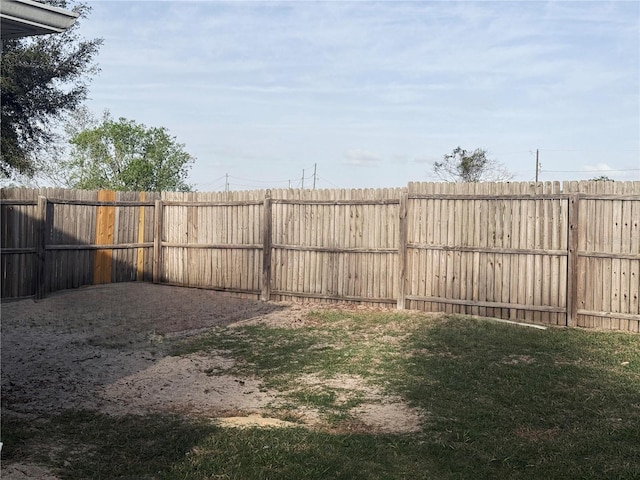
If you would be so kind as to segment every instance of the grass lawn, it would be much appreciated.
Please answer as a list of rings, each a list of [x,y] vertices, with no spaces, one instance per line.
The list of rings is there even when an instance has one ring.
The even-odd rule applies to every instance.
[[[215,349],[237,359],[234,373],[259,376],[266,387],[283,392],[286,402],[272,413],[289,420],[287,405],[306,405],[320,411],[327,428],[232,429],[178,416],[154,415],[113,418],[95,412],[73,411],[32,421],[3,417],[3,461],[17,461],[23,457],[50,467],[60,479],[405,479],[640,479],[640,335],[551,328],[542,330],[456,316],[429,317],[413,314],[335,312],[311,313],[311,325],[295,329],[276,328],[260,325],[217,329],[173,345],[174,356]],[[351,427],[350,411],[360,400],[357,395],[344,402],[339,387],[295,388],[304,374],[330,379],[339,375],[356,375],[392,396],[399,397],[421,412],[420,432],[408,434],[381,434]]]

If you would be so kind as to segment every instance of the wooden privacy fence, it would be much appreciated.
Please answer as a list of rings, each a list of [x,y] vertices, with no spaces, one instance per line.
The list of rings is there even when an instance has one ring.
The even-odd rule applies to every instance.
[[[151,266],[153,245],[153,215],[154,199],[161,195],[131,192],[81,191],[48,188],[44,189],[2,189],[0,228],[2,281],[1,290],[3,299],[30,296],[42,297],[48,292],[94,284],[139,280],[151,280]]]
[[[134,280],[229,291],[269,300],[307,299],[325,301],[354,301],[427,311],[474,314],[543,324],[570,325],[640,331],[640,182],[549,182],[543,183],[452,184],[410,183],[407,188],[368,190],[284,190],[217,193],[183,193],[87,192],[52,189],[4,189],[1,198],[2,298],[44,296],[47,292],[91,284]]]

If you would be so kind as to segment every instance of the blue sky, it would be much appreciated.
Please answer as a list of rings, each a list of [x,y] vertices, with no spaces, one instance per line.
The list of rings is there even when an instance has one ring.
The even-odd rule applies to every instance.
[[[152,126],[165,126],[196,158],[189,180],[199,190],[223,190],[228,173],[230,189],[300,187],[304,168],[306,188],[311,186],[313,169],[317,163],[317,188],[380,188],[433,179],[432,164],[457,147],[487,149],[491,157],[506,165],[518,182],[535,179],[535,150],[540,149],[541,180],[588,179],[602,174],[618,180],[640,180],[640,2],[577,2],[341,2],[95,1],[89,18],[84,20],[80,32],[88,38],[105,38],[98,60],[101,71],[91,83],[88,106],[97,115],[103,110]]]

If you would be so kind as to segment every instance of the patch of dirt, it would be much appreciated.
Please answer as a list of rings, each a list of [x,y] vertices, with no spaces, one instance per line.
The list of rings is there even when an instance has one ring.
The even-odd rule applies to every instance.
[[[253,325],[263,325],[274,328],[284,328],[293,329],[311,326],[317,326],[319,322],[307,317],[307,314],[312,310],[318,311],[327,308],[320,305],[315,305],[312,307],[307,304],[297,303],[292,304],[287,304],[285,316],[281,310],[268,313],[232,323],[230,327],[239,327]]]
[[[421,422],[420,412],[416,409],[409,407],[401,398],[386,395],[376,386],[369,384],[360,376],[342,374],[326,379],[312,373],[311,375],[304,375],[299,378],[301,389],[316,388],[321,389],[328,388],[337,393],[336,404],[343,405],[354,400],[359,404],[349,410],[349,414],[355,418],[368,431],[374,431],[386,433],[409,433],[419,431]],[[309,418],[308,423],[317,423],[320,414],[312,409],[307,409],[302,418]]]
[[[119,379],[99,391],[99,397],[105,401],[102,410],[108,413],[122,414],[143,411],[169,411],[180,413],[203,415],[219,415],[228,411],[259,412],[276,400],[276,395],[261,388],[259,379],[233,376],[221,373],[234,363],[223,357],[193,354],[180,357],[165,357],[143,370]]]
[[[515,430],[515,434],[519,437],[527,440],[532,442],[545,441],[549,441],[553,439],[559,435],[560,431],[559,427],[555,427],[547,429],[538,429],[527,427],[521,427]]]
[[[128,413],[171,412],[213,418],[253,414],[251,421],[267,416],[278,403],[279,393],[261,388],[259,378],[241,378],[228,373],[235,362],[223,352],[200,353],[183,356],[166,356],[172,340],[195,335],[215,326],[239,326],[259,323],[275,327],[292,328],[315,325],[317,321],[307,315],[310,310],[335,309],[337,305],[267,303],[240,298],[219,292],[133,282],[90,287],[55,293],[38,302],[30,299],[5,303],[1,305],[2,327],[1,347],[2,375],[1,390],[3,415],[54,414],[69,409],[90,409],[116,415]],[[397,399],[388,398],[358,377],[339,376],[333,379],[305,378],[300,382],[338,388],[346,401],[355,393],[364,399],[351,413],[366,426],[384,432],[411,432],[419,427],[419,415]],[[53,478],[45,472],[31,474],[36,467],[14,463],[3,468],[3,478]],[[317,412],[303,407],[290,413],[309,425],[322,424]]]
[[[301,425],[290,422],[274,418],[264,417],[253,413],[252,415],[239,417],[224,417],[215,419],[216,423],[221,426],[231,428],[247,428],[251,427],[272,428],[300,427]]]
[[[84,408],[116,413],[182,409],[189,412],[190,405],[202,404],[205,408],[227,403],[233,408],[237,399],[247,397],[237,392],[239,383],[230,377],[209,377],[215,369],[227,369],[231,360],[218,355],[207,357],[166,357],[167,339],[194,335],[210,327],[227,325],[279,311],[286,319],[289,315],[286,305],[242,299],[212,291],[163,286],[144,283],[120,283],[59,292],[39,301],[25,300],[2,304],[2,413],[58,412],[70,408]],[[212,398],[224,396],[218,392],[228,392],[229,398],[206,402],[204,391],[210,392]]]
[[[417,412],[399,399],[387,398],[381,404],[371,403],[366,403],[354,408],[351,413],[360,421],[367,426],[371,427],[375,431],[385,433],[408,433],[420,431],[420,418]]]
[[[501,361],[502,364],[512,365],[525,364],[531,364],[535,362],[535,360],[533,357],[526,355],[519,355],[514,354],[504,357]]]

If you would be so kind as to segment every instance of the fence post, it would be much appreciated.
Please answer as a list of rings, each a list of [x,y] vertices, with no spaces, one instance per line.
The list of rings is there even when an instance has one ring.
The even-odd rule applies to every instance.
[[[163,208],[163,204],[162,200],[155,200],[154,219],[154,237],[153,260],[153,283],[159,283],[161,279],[162,249],[162,238]]]
[[[45,196],[38,196],[37,213],[38,217],[37,224],[38,228],[37,233],[37,243],[36,247],[37,255],[36,282],[35,299],[41,299],[45,297],[46,289],[46,245],[47,223],[47,214],[48,202]]]
[[[144,243],[145,239],[145,206],[140,205],[138,213],[137,236],[138,243]],[[136,281],[144,281],[144,256],[145,248],[137,248],[136,265]],[[139,192],[139,201],[146,201],[146,196],[145,192]]]
[[[406,276],[407,254],[407,212],[408,192],[406,190],[401,194],[399,208],[399,234],[398,257],[398,288],[397,309],[402,310],[406,308],[405,300],[406,294]]]
[[[262,274],[261,297],[261,301],[269,301],[271,296],[271,261],[272,239],[272,208],[271,191],[267,190],[264,201],[263,212],[263,251]]]
[[[567,311],[566,326],[576,326],[577,322],[577,318],[578,300],[577,296],[578,290],[578,238],[580,226],[578,221],[579,207],[579,194],[573,194],[569,197],[568,220],[568,236],[567,247],[568,251],[567,268]]]

